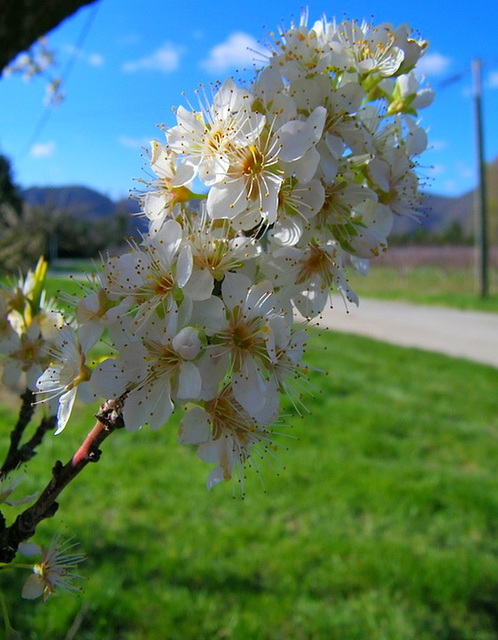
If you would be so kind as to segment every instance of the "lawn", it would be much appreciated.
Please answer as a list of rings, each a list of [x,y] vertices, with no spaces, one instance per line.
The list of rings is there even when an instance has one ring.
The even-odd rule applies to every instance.
[[[307,360],[330,373],[313,372],[312,379],[319,390],[308,402],[312,413],[301,419],[287,406],[290,439],[282,437],[276,454],[284,469],[258,461],[262,479],[248,468],[244,501],[236,485],[224,484],[206,493],[205,480],[209,469],[193,451],[176,443],[176,421],[156,432],[116,433],[103,446],[102,460],[86,469],[61,500],[60,513],[40,527],[40,536],[48,540],[57,529],[77,537],[89,558],[80,570],[86,577],[83,596],[75,598],[61,592],[46,604],[19,600],[24,574],[5,571],[0,580],[15,627],[28,639],[129,640],[187,639],[282,640],[493,640],[498,636],[498,369],[411,349],[405,349],[354,336],[327,332],[314,337]],[[31,492],[36,477],[47,477],[55,456],[66,460],[91,425],[91,409],[80,409],[64,433],[45,442],[23,487]],[[6,435],[13,413],[4,406],[0,415],[1,428]]]
[[[392,300],[400,300],[423,304],[435,304],[459,308],[498,312],[498,251],[496,247],[491,247],[488,268],[488,296],[484,298],[480,297],[481,283],[477,276],[480,271],[476,262],[475,250],[471,247],[445,246],[407,246],[405,247],[391,247],[383,257],[372,261],[369,275],[365,278],[353,270],[349,271],[350,282],[355,290],[360,295]]]
[[[389,300],[399,300],[422,304],[434,304],[464,309],[498,312],[498,268],[493,268],[490,273],[490,286],[488,298],[481,298],[477,291],[475,279],[472,267],[466,267],[423,265],[402,268],[391,265],[387,266],[374,264],[367,277],[358,274],[351,270],[348,273],[350,284],[360,297],[366,296]]]

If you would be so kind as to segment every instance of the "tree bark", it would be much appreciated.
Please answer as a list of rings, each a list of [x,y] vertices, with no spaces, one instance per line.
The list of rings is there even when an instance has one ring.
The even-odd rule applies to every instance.
[[[25,51],[39,38],[53,29],[65,19],[85,5],[92,4],[96,0],[3,0],[0,4],[0,69],[2,69],[17,56],[20,52]]]

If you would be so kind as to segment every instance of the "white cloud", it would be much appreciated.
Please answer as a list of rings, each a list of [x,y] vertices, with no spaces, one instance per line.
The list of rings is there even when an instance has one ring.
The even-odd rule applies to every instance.
[[[104,61],[104,59],[102,55],[98,53],[91,53],[93,54],[88,54],[86,58],[87,62],[92,66],[99,67],[103,65]]]
[[[122,71],[127,72],[135,72],[141,70],[148,70],[164,72],[171,72],[176,70],[179,66],[181,56],[185,48],[166,41],[159,49],[158,49],[150,55],[136,60],[125,62],[122,67]]]
[[[211,72],[223,72],[235,67],[243,65],[252,64],[257,54],[257,50],[262,46],[251,36],[242,32],[234,32],[223,42],[212,48],[207,58],[201,61],[200,66]]]
[[[150,141],[149,139],[144,137],[140,138],[136,138],[127,136],[119,136],[118,140],[121,145],[128,148],[135,149],[141,149],[144,147],[149,147]]]
[[[433,54],[428,54],[422,57],[417,64],[416,68],[419,73],[423,73],[427,75],[442,75],[447,71],[451,63],[451,59],[450,58],[439,53],[431,53]]]
[[[65,45],[64,50],[71,56],[77,57],[85,62],[91,66],[99,67],[103,65],[104,59],[102,55],[96,52],[92,53],[87,53],[83,50],[72,45]]]
[[[40,158],[51,157],[55,154],[56,145],[54,141],[50,141],[45,143],[37,143],[32,146],[30,150],[30,156],[34,158]]]
[[[488,79],[488,86],[491,88],[498,88],[498,71],[494,71],[489,74]]]

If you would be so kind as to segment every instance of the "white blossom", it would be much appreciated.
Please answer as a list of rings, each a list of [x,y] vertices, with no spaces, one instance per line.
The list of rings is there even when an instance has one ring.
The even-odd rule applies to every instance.
[[[309,26],[306,12],[288,28],[281,28],[269,48],[267,60],[244,87],[228,77],[210,94],[201,87],[198,108],[180,106],[175,110],[176,123],[165,129],[165,142],[152,141],[149,156],[151,179],[140,180],[143,190],[136,194],[149,228],[140,240],[131,242],[128,251],[104,261],[101,274],[75,305],[75,333],[45,311],[41,314],[40,269],[18,285],[14,293],[0,296],[0,343],[6,379],[12,383],[24,373],[30,381],[39,377],[39,389],[48,397],[59,397],[59,431],[67,421],[76,392],[88,382],[95,395],[121,401],[126,429],[161,428],[178,408],[186,410],[179,433],[180,443],[197,446],[198,456],[214,466],[208,478],[208,487],[238,475],[242,481],[245,463],[270,454],[273,446],[271,426],[280,414],[280,395],[288,395],[297,414],[305,411],[303,396],[308,389],[305,354],[307,322],[321,314],[335,290],[347,304],[359,301],[347,281],[348,267],[366,273],[371,259],[386,252],[394,216],[418,216],[420,205],[418,158],[427,146],[427,136],[417,112],[431,103],[434,93],[417,78],[416,65],[428,44],[412,34],[408,26],[322,19]],[[91,373],[88,368],[87,352],[103,334],[112,347]],[[48,348],[58,334],[64,337],[57,350]],[[206,192],[196,195],[191,189],[200,181]],[[294,328],[298,314],[306,319],[302,328]],[[37,299],[31,314],[29,298]]]
[[[251,108],[253,98],[250,92],[237,87],[232,79],[227,79],[214,96],[212,106],[199,112],[190,112],[181,106],[177,110],[177,125],[167,131],[167,139],[170,149],[181,156],[181,164],[191,167],[194,175],[198,175],[208,187],[223,179],[226,175],[229,165],[228,151],[251,145],[259,135],[265,121],[264,116],[254,113]]]
[[[65,427],[71,414],[77,394],[90,378],[91,372],[86,362],[86,354],[90,344],[81,345],[74,329],[67,324],[60,331],[58,345],[51,348],[50,355],[53,360],[50,365],[36,381],[36,388],[43,401],[49,401],[55,398],[59,399],[57,414],[57,428],[55,434],[59,434]]]
[[[64,540],[60,535],[56,535],[48,548],[39,547],[31,543],[20,544],[20,551],[28,555],[41,554],[41,560],[33,566],[33,572],[24,585],[22,591],[22,597],[26,599],[35,599],[41,596],[45,602],[57,590],[66,591],[73,594],[80,593],[81,589],[74,584],[81,577],[73,571],[86,558],[85,554],[74,550],[77,544],[71,540]]]
[[[207,479],[207,488],[210,489],[220,482],[230,480],[237,465],[241,469],[239,475],[243,490],[243,476],[245,464],[257,454],[263,456],[267,455],[274,446],[270,431],[266,426],[275,420],[277,415],[273,407],[264,406],[257,416],[251,416],[242,406],[234,396],[231,387],[226,387],[203,408],[195,407],[188,412],[182,420],[179,436],[180,443],[198,446],[197,455],[206,462],[215,464]],[[272,396],[276,398],[276,388]]]

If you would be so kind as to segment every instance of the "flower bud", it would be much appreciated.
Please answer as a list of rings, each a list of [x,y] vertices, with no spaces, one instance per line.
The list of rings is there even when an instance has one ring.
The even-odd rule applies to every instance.
[[[201,341],[197,329],[189,326],[184,328],[172,339],[172,345],[176,352],[185,360],[192,360],[196,358],[201,348]]]

